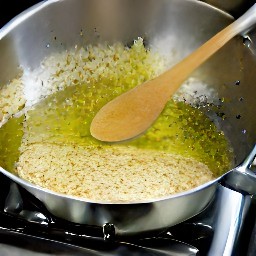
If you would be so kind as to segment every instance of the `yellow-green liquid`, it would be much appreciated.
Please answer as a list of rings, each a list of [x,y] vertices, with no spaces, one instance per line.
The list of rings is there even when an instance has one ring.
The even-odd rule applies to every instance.
[[[98,141],[91,136],[89,130],[90,124],[97,111],[106,103],[121,92],[113,89],[110,81],[105,81],[95,84],[83,84],[69,87],[50,96],[36,105],[35,109],[28,111],[26,117],[23,116],[18,119],[14,118],[0,129],[0,146],[1,150],[0,165],[10,171],[14,171],[14,163],[18,160],[19,154],[19,147],[21,143],[22,136],[24,136],[23,143],[31,144],[29,143],[46,142],[64,144],[88,145],[98,147],[115,147],[116,145],[125,147],[128,145],[144,149],[152,149],[179,154],[188,157],[192,157],[206,164],[217,176],[226,171],[230,168],[232,157],[228,143],[222,132],[217,130],[213,122],[200,110],[182,102],[175,102],[171,99],[159,118],[147,132],[138,138],[118,144],[111,144]]]
[[[156,150],[179,154],[185,157],[192,157],[206,164],[216,176],[230,169],[232,160],[232,154],[228,143],[223,133],[217,129],[213,122],[200,110],[182,102],[169,101],[159,118],[147,132],[138,138],[118,144],[111,144],[98,141],[91,136],[89,129],[91,121],[99,109],[110,100],[131,88],[155,76],[156,63],[160,65],[159,58],[144,48],[142,40],[137,40],[131,48],[125,48],[121,46],[114,48],[105,48],[108,62],[101,56],[98,49],[93,47],[89,48],[89,54],[82,61],[79,55],[76,60],[78,67],[83,69],[79,75],[81,81],[75,77],[64,90],[58,91],[42,100],[23,116],[19,118],[13,118],[0,128],[0,166],[15,173],[15,163],[19,158],[21,144],[23,150],[31,143],[43,142],[63,144],[74,144],[84,146],[100,147],[131,146],[143,149]],[[61,79],[71,61],[76,58],[68,54],[65,62],[56,66],[55,78]],[[70,68],[70,73],[74,72]]]
[[[0,128],[0,166],[9,171],[13,171],[15,167],[15,162],[18,160],[20,153],[19,149],[23,135],[23,122],[24,118],[23,116],[19,118],[13,118],[8,121],[5,125]]]

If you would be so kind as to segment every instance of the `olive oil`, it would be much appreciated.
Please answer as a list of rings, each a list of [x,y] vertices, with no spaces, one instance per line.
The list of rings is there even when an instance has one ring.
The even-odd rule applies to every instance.
[[[87,59],[83,59],[84,65],[82,69],[87,75],[79,74],[80,80],[76,78],[68,85],[41,100],[20,118],[13,118],[0,128],[0,165],[10,171],[15,171],[15,165],[26,146],[35,143],[54,143],[60,145],[71,145],[88,146],[98,148],[122,146],[123,147],[132,146],[136,148],[154,150],[173,153],[193,158],[207,165],[217,177],[231,168],[233,156],[229,144],[222,131],[218,130],[215,125],[201,110],[181,101],[170,100],[156,122],[142,135],[132,140],[116,144],[107,143],[98,141],[92,137],[89,130],[91,121],[101,107],[118,95],[147,80],[152,78],[156,75],[154,65],[151,65],[149,56],[150,52],[144,48],[142,41],[138,41],[131,48],[123,50],[120,46],[118,51],[113,51],[114,55],[108,56],[106,61],[101,55],[100,62],[93,47],[89,52]],[[66,72],[59,63],[55,75],[55,83]],[[69,65],[71,61],[67,61],[65,65]],[[67,60],[72,57],[69,53]],[[112,50],[107,48],[106,52]]]
[[[106,85],[105,81],[103,85],[99,83],[94,85],[83,84],[76,86],[71,86],[50,96],[36,105],[33,109],[27,112],[26,115],[19,118],[13,118],[0,128],[0,146],[1,152],[0,159],[0,163],[2,167],[8,170],[13,171],[19,156],[19,149],[21,144],[28,145],[32,143],[44,142],[62,144],[73,144],[85,146],[104,147],[115,147],[116,144],[112,144],[98,141],[91,136],[89,130],[90,124],[94,116],[100,108],[117,94],[110,84]],[[170,100],[161,115],[151,128],[142,135],[132,140],[124,142],[117,146],[132,146],[143,149],[150,149],[178,154],[188,157],[192,157],[206,164],[217,176],[231,167],[232,155],[228,142],[222,132],[218,130],[213,122],[199,109],[195,108],[184,102],[178,102]]]
[[[45,142],[64,144],[72,144],[85,146],[104,147],[114,147],[117,145],[98,141],[91,136],[89,130],[90,124],[94,116],[103,105],[121,92],[117,92],[112,88],[111,81],[105,82],[92,84],[81,84],[77,86],[71,86],[50,96],[40,103],[32,110],[28,111],[24,127],[24,133],[23,143],[27,145],[32,143]],[[178,154],[188,157],[192,157],[206,164],[216,175],[220,175],[223,171],[227,171],[230,167],[232,156],[228,143],[223,133],[217,129],[213,122],[199,109],[195,108],[184,102],[177,102],[170,100],[160,117],[146,133],[139,137],[132,140],[121,143],[122,147],[131,146],[143,149],[150,149]]]
[[[15,162],[18,160],[20,153],[19,149],[21,145],[23,134],[23,124],[24,116],[22,116],[18,118],[12,118],[4,125],[0,128],[0,166],[5,169],[12,172],[15,170]]]

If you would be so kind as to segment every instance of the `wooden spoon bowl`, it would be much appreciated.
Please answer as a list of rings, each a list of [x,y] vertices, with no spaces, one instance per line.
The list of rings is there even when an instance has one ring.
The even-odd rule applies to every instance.
[[[256,3],[249,10],[238,19],[218,33],[204,44],[184,59],[179,63],[156,78],[148,81],[117,97],[101,108],[94,118],[91,124],[90,131],[92,136],[99,140],[109,142],[116,142],[130,139],[139,135],[149,128],[161,113],[168,101],[181,85],[189,76],[197,68],[216,52],[231,39],[238,34],[250,28],[256,21]]]

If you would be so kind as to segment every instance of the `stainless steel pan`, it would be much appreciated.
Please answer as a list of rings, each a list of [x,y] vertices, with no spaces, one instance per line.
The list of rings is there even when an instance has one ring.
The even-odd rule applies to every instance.
[[[176,52],[174,62],[178,61],[222,28],[232,22],[233,18],[222,11],[198,1],[179,0],[50,0],[39,3],[17,17],[0,30],[0,84],[4,84],[16,75],[20,65],[26,68],[32,69],[37,67],[42,59],[53,52],[86,43],[80,36],[81,29],[85,29],[87,33],[87,43],[93,43],[118,40],[126,43],[140,36],[146,37],[148,42],[157,42],[167,50]],[[0,168],[1,172],[24,187],[42,201],[47,207],[50,212],[57,216],[73,222],[101,226],[107,223],[114,224],[117,235],[125,235],[161,229],[181,222],[197,214],[204,209],[214,196],[217,184],[221,177],[189,191],[153,201],[126,203],[122,204],[95,202],[58,194],[39,187],[25,181],[4,169]],[[254,48],[253,31],[246,40],[241,37],[235,38],[204,65],[193,75],[211,85],[218,93],[221,98],[229,97],[230,101],[225,106],[225,113],[227,118],[219,123],[220,127],[225,133],[232,145],[236,156],[234,167],[240,163],[248,154],[249,157],[240,168],[231,171],[227,170],[227,181],[236,187],[243,186],[244,179],[238,177],[245,177],[254,182],[256,176],[248,170],[256,153],[255,149],[249,154],[256,140],[256,120],[255,115],[256,103],[255,98],[256,58],[253,54]],[[53,36],[56,36],[61,44],[54,43]],[[99,38],[95,33],[95,27],[100,34]],[[256,193],[252,185],[250,193]],[[239,81],[239,85],[235,86],[235,81]],[[45,47],[50,43],[52,47]]]

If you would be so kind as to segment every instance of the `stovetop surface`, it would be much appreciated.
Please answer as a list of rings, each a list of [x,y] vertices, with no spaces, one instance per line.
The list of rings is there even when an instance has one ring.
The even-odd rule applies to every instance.
[[[102,227],[84,225],[76,224],[57,218],[49,213],[42,203],[18,185],[12,182],[2,175],[0,183],[2,190],[0,201],[0,239],[1,243],[0,250],[0,255],[5,251],[16,253],[15,255],[22,255],[23,252],[30,253],[48,255],[134,255],[173,255],[174,252],[180,255],[196,255],[199,250],[194,246],[198,246],[204,252],[208,246],[213,235],[213,228],[202,223],[190,222],[183,223],[179,228],[176,227],[153,234],[143,234],[143,236],[120,238],[113,237],[105,241]],[[182,242],[178,241],[182,236]]]
[[[253,228],[255,224],[256,208],[255,198],[248,195],[243,195],[239,193],[220,185],[219,186],[215,197],[208,207],[200,214],[184,222],[170,228],[152,233],[129,237],[116,237],[111,235],[111,224],[109,224],[109,235],[108,239],[104,239],[103,227],[77,224],[66,221],[56,217],[49,213],[43,204],[27,191],[4,176],[0,174],[0,185],[1,189],[0,200],[0,255],[94,255],[103,256],[112,255],[134,255],[139,256],[149,255],[156,256],[179,255],[255,255],[249,253],[256,252],[252,244],[256,237]]]

